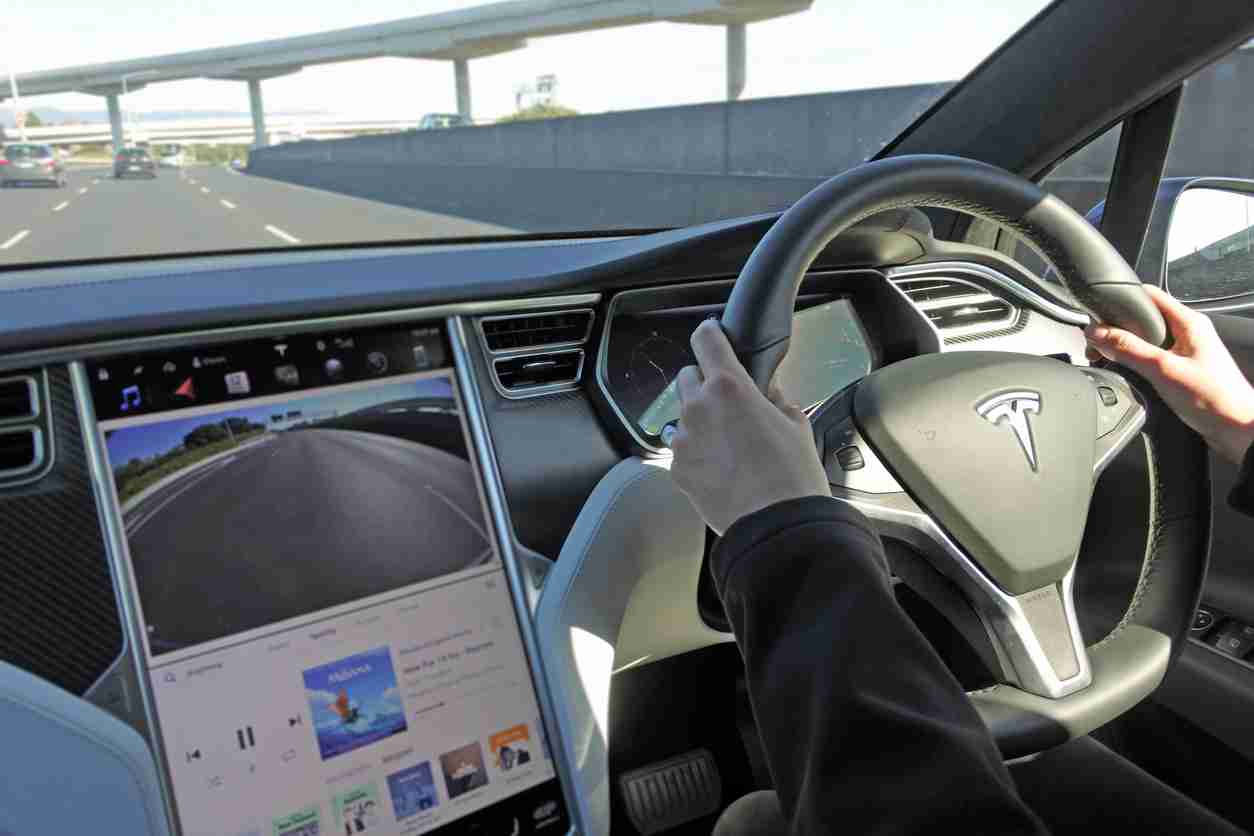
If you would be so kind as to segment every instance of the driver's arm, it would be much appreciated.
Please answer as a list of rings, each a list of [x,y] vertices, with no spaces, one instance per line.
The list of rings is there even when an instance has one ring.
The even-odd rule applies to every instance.
[[[881,542],[862,513],[831,497],[805,415],[776,396],[763,397],[738,362],[719,325],[711,320],[697,329],[691,341],[701,369],[689,366],[680,373],[681,421],[673,440],[675,480],[722,539],[712,555],[711,569],[746,664],[750,696],[774,783],[793,833],[937,833],[965,831],[1002,834],[1045,833],[1044,827],[1020,800],[994,743],[961,687],[896,602],[891,589]]]

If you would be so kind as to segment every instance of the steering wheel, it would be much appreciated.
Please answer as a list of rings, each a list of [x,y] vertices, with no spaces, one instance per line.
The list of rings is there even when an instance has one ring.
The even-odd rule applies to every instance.
[[[907,541],[958,588],[978,617],[993,651],[997,684],[969,695],[1007,758],[1030,754],[1087,733],[1130,708],[1157,688],[1186,633],[1203,581],[1209,543],[1209,482],[1205,446],[1130,372],[1110,367],[1076,367],[1054,359],[999,352],[964,351],[919,356],[876,371],[819,407],[813,415],[815,438],[835,496],[860,508],[885,535]],[[1015,175],[987,164],[947,156],[902,156],[865,164],[822,184],[783,214],[753,252],[731,294],[721,323],[744,366],[763,391],[788,348],[797,291],[809,265],[833,238],[867,216],[906,205],[953,208],[1008,227],[1035,244],[1054,264],[1066,287],[1090,314],[1161,345],[1169,338],[1165,324],[1133,271],[1098,231],[1065,204]],[[1144,560],[1135,592],[1113,631],[1086,647],[1075,612],[1075,567],[1097,478],[1122,450],[1139,438],[1144,443],[1150,489]]]

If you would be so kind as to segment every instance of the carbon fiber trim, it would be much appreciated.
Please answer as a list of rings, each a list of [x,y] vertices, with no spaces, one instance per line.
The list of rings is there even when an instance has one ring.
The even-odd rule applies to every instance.
[[[1022,331],[1027,327],[1031,313],[1025,309],[1021,309],[1019,318],[1010,326],[995,330],[950,337],[944,339],[946,345],[975,342],[991,338],[1013,335]]]
[[[30,484],[0,490],[0,646],[0,658],[79,696],[85,693],[121,655],[124,645],[116,600],[88,470],[69,372],[63,365],[47,368],[49,410],[56,455],[49,474]]]

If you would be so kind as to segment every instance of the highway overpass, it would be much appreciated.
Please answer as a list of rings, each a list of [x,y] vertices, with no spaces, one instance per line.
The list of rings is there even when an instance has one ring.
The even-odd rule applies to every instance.
[[[251,143],[255,142],[254,127],[250,119],[231,119],[169,120],[145,122],[127,121],[123,127],[123,140],[132,143],[142,140],[152,143],[173,142],[190,145],[228,143]],[[342,138],[371,133],[394,132],[415,128],[417,118],[405,120],[313,120],[297,118],[270,119],[266,125],[267,135],[262,145],[268,145],[282,138],[297,139],[325,139]],[[61,125],[25,129],[27,140],[57,146],[111,142],[112,129],[109,123],[90,123],[78,125]]]
[[[261,84],[264,80],[294,73],[308,66],[385,57],[400,57],[452,61],[459,113],[470,119],[472,112],[469,60],[522,48],[535,38],[660,21],[719,26],[726,28],[727,99],[739,98],[746,84],[747,24],[809,9],[813,0],[511,0],[465,9],[307,35],[98,64],[23,73],[16,76],[19,97],[78,91],[106,98],[114,147],[124,145],[121,97],[150,84],[197,78],[244,82],[248,88],[255,145],[264,145],[267,133]],[[0,102],[9,96],[9,90],[0,85]]]

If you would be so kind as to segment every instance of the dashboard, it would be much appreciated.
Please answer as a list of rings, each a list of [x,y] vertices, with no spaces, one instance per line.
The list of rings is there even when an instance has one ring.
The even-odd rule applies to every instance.
[[[339,823],[352,805],[383,810],[379,833],[482,827],[545,833],[600,819],[605,767],[577,762],[571,745],[596,725],[569,697],[565,666],[572,632],[545,592],[571,569],[570,544],[595,527],[587,509],[620,469],[667,458],[658,432],[678,414],[672,380],[693,359],[687,338],[700,320],[721,314],[740,266],[769,224],[755,219],[627,239],[226,257],[22,272],[0,296],[0,554],[15,606],[0,613],[0,658],[89,701],[134,728],[161,757],[163,793],[183,833],[207,831],[223,785],[264,786],[238,795],[242,832]],[[791,353],[779,372],[786,395],[809,409],[876,369],[921,353],[972,350],[1024,351],[1084,363],[1083,316],[1015,264],[984,250],[933,246],[893,227],[822,253],[799,292]],[[587,612],[620,614],[619,644],[653,660],[731,638],[699,605],[703,526],[689,532],[696,552],[657,568],[624,559],[597,587],[615,599]],[[447,562],[424,574],[396,556],[438,554]],[[439,670],[461,683],[454,699],[433,699]],[[31,412],[1,413],[27,393],[35,400]],[[364,692],[338,686],[360,675]]]

